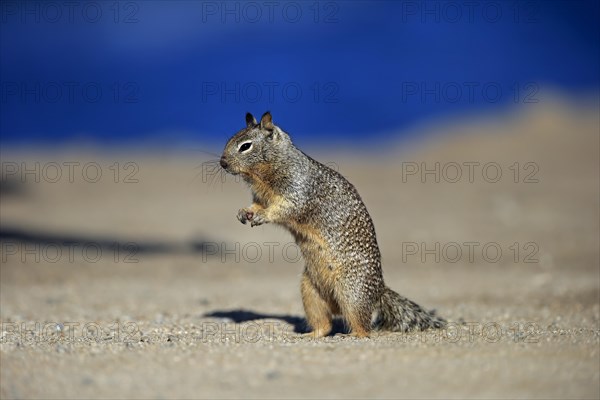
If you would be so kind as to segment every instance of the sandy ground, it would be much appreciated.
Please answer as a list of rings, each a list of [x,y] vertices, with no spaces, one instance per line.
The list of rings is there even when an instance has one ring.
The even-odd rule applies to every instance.
[[[387,146],[385,153],[312,152],[321,160],[335,166],[358,187],[375,222],[388,285],[451,320],[448,330],[415,334],[381,333],[360,341],[347,336],[340,323],[332,336],[316,341],[298,335],[305,330],[298,286],[302,265],[289,233],[270,225],[250,229],[235,220],[236,211],[250,202],[245,185],[214,174],[205,154],[175,151],[151,155],[141,152],[110,154],[78,149],[59,152],[2,151],[4,178],[1,195],[0,372],[2,398],[596,398],[600,397],[599,212],[599,119],[597,109],[554,102],[496,118],[428,128],[445,135],[413,144]],[[18,174],[24,167],[40,171],[40,180],[30,173],[25,184]],[[419,174],[422,169],[435,169],[438,161],[440,177]],[[66,162],[74,162],[71,180]],[[55,162],[63,175],[57,180]],[[457,164],[463,176],[457,181]]]

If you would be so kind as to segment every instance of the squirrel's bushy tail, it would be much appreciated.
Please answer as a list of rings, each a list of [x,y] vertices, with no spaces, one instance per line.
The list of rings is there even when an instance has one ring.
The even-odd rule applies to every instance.
[[[386,286],[380,300],[380,308],[377,319],[375,323],[375,328],[381,330],[408,332],[416,330],[424,330],[432,328],[436,329],[443,328],[446,324],[445,320],[435,315],[435,311],[427,311],[414,302],[404,297],[387,287]]]

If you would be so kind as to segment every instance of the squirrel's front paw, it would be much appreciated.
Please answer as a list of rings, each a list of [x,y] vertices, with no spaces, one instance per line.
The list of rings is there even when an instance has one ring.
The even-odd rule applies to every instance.
[[[263,209],[255,210],[251,208],[243,208],[238,211],[237,218],[241,223],[246,224],[247,221],[251,221],[251,227],[258,226],[268,222],[265,214]]]
[[[262,210],[253,214],[252,218],[250,218],[251,222],[251,227],[258,226],[268,222]]]
[[[237,218],[242,224],[246,224],[246,222],[253,219],[254,217],[254,212],[251,210],[247,208],[243,208],[238,211]]]

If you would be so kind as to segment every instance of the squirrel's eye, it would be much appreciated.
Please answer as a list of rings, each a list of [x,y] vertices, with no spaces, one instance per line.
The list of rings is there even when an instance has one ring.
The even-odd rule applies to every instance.
[[[238,151],[241,153],[248,151],[252,146],[252,142],[245,142],[240,146]]]

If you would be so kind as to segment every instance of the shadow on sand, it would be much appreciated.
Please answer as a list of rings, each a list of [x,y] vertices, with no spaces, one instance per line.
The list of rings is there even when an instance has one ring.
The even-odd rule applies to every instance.
[[[19,243],[30,244],[42,246],[61,246],[79,248],[92,246],[104,250],[122,249],[132,254],[153,254],[157,255],[164,254],[201,254],[205,253],[212,256],[219,254],[218,249],[214,242],[202,240],[178,243],[174,242],[122,240],[118,238],[85,236],[72,234],[41,232],[9,227],[0,227],[0,241],[3,242],[3,249],[8,251],[11,243],[15,245]]]
[[[242,309],[237,310],[215,311],[203,315],[203,317],[220,318],[230,319],[233,323],[241,323],[266,319],[274,319],[281,320],[293,326],[295,333],[306,333],[310,331],[307,324],[305,318],[296,316],[280,314],[264,314]],[[348,331],[344,325],[342,320],[338,319],[334,319],[333,324],[333,328],[329,336],[332,336],[338,333],[348,333]]]

